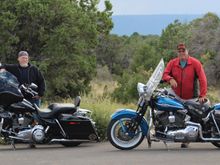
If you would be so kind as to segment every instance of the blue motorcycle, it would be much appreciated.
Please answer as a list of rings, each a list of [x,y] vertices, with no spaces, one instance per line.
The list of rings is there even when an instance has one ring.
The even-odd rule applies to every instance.
[[[140,145],[146,136],[150,147],[152,142],[153,141],[157,142],[162,141],[166,144],[166,142],[210,142],[217,147],[220,148],[220,104],[217,104],[211,107],[208,98],[205,103],[201,104],[197,101],[188,100],[184,102],[179,100],[169,93],[166,89],[158,89],[157,87],[161,80],[164,69],[164,62],[162,58],[149,80],[146,84],[138,83],[137,87],[139,95],[139,98],[137,110],[125,109],[121,109],[111,115],[111,120],[108,126],[107,133],[108,139],[113,146],[119,149],[126,150],[132,149]],[[146,118],[146,114],[148,114],[148,121]]]

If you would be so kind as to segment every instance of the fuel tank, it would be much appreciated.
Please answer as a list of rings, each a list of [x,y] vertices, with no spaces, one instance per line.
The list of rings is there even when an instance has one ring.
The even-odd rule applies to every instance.
[[[32,104],[28,101],[24,99],[23,100],[23,101],[16,103],[12,104],[8,107],[8,111],[16,113],[23,113],[30,112],[34,112],[36,111]]]
[[[220,124],[220,103],[216,104],[213,106],[214,111],[214,115],[216,120],[219,126]]]
[[[171,111],[184,110],[184,108],[183,104],[179,101],[175,99],[172,98],[159,96],[156,101],[155,104],[157,110],[162,111]]]

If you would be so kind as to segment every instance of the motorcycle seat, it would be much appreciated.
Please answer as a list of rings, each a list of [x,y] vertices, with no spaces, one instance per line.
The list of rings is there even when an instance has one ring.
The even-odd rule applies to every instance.
[[[76,108],[74,104],[63,104],[57,103],[53,103],[49,105],[47,109],[39,111],[39,115],[43,118],[55,118],[59,115],[62,114],[67,114],[76,112],[77,109]]]
[[[208,99],[204,102],[206,103],[199,103],[199,101],[190,101],[190,100],[185,102],[185,104],[188,108],[188,111],[191,113],[197,115],[195,116],[199,116],[203,118],[204,117],[206,117],[210,110],[210,101]]]
[[[201,106],[199,102],[197,102],[189,100],[188,102],[188,99],[185,103],[185,105],[187,105],[189,107],[200,110]]]
[[[205,112],[209,109],[210,105],[210,104],[209,100],[206,100],[206,102],[202,104],[200,103],[198,102],[200,101],[193,101],[189,100],[185,102],[185,106],[186,105],[189,107],[193,107],[191,108],[195,109]]]

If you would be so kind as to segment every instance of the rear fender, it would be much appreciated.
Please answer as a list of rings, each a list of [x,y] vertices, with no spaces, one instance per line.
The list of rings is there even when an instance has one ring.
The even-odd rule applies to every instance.
[[[117,111],[113,114],[112,113],[111,120],[120,120],[122,118],[134,118],[138,115],[136,111],[131,109],[121,109]],[[143,116],[143,118],[140,125],[142,130],[143,134],[144,135],[146,136],[148,132],[148,128],[149,128],[148,124],[145,118]]]

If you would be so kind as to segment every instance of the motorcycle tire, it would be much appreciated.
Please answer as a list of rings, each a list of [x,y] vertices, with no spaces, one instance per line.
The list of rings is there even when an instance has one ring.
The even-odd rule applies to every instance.
[[[212,138],[219,138],[218,131],[217,132],[216,127],[213,126],[211,129],[212,133],[213,131]],[[216,141],[212,142],[211,143],[218,148],[220,148],[220,142],[214,142]]]
[[[109,124],[107,130],[107,137],[111,144],[115,147],[122,150],[129,150],[134,148],[138,146],[143,140],[145,136],[143,134],[140,126],[139,125],[136,131],[135,135],[130,136],[128,132],[124,133],[122,126],[122,123],[129,122],[131,122],[131,119],[129,118],[122,118],[119,120],[112,120]]]
[[[66,147],[75,147],[80,145],[82,143],[80,142],[61,142],[62,145]]]
[[[211,142],[213,145],[219,148],[220,148],[220,142]]]

